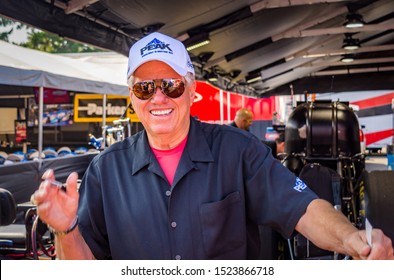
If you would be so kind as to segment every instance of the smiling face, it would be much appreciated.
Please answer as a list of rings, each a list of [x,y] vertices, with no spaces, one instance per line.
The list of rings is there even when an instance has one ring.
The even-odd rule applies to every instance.
[[[131,100],[134,109],[141,122],[145,128],[149,139],[150,145],[159,149],[169,149],[175,147],[185,138],[188,133],[190,124],[190,108],[194,99],[194,86],[186,84],[185,92],[179,97],[174,99],[166,96],[158,86],[155,90],[155,94],[148,100],[141,100],[134,95],[132,89],[129,88]],[[134,84],[146,80],[152,80],[174,78],[185,80],[168,65],[159,61],[151,61],[143,64],[134,72]]]

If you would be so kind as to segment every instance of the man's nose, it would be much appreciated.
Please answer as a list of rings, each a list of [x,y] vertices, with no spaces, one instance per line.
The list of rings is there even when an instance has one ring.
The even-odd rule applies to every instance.
[[[162,91],[160,87],[156,87],[155,92],[151,99],[151,101],[155,103],[164,102],[168,100],[168,98]]]

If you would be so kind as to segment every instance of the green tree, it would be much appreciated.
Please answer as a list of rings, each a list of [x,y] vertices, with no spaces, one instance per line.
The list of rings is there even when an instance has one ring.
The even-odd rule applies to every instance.
[[[27,26],[21,23],[17,22],[15,22],[9,19],[4,17],[0,17],[0,28],[1,26],[3,30],[0,33],[0,40],[6,41],[9,42],[9,37],[13,32],[16,29],[21,29],[25,26],[27,29],[28,27]]]
[[[13,31],[17,29],[25,28],[28,33],[28,37],[26,42],[16,44],[21,46],[46,52],[53,53],[70,53],[93,52],[98,52],[103,50],[95,47],[65,39],[57,35],[39,30],[35,29],[24,24],[4,17],[0,17],[0,26],[4,30],[0,34],[0,40],[9,42],[9,38]]]
[[[52,53],[70,53],[93,52],[103,51],[90,45],[78,43],[70,40],[67,40],[57,35],[41,31],[31,31],[28,35],[28,41],[20,44],[21,46],[42,51]]]

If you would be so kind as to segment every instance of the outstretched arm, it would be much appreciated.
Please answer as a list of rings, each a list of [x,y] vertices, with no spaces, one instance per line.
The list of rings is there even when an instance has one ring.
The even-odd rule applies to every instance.
[[[372,233],[372,248],[368,245],[365,231],[356,229],[343,214],[334,209],[330,203],[321,199],[316,199],[310,203],[305,213],[296,225],[296,230],[310,240],[317,246],[324,249],[352,256],[355,259],[394,259],[392,241],[380,230],[374,229]]]

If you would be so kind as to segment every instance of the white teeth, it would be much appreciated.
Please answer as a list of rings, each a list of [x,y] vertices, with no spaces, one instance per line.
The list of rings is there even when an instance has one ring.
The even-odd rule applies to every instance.
[[[156,116],[159,116],[166,115],[172,112],[172,109],[167,109],[165,110],[152,110],[151,113],[152,114]]]

